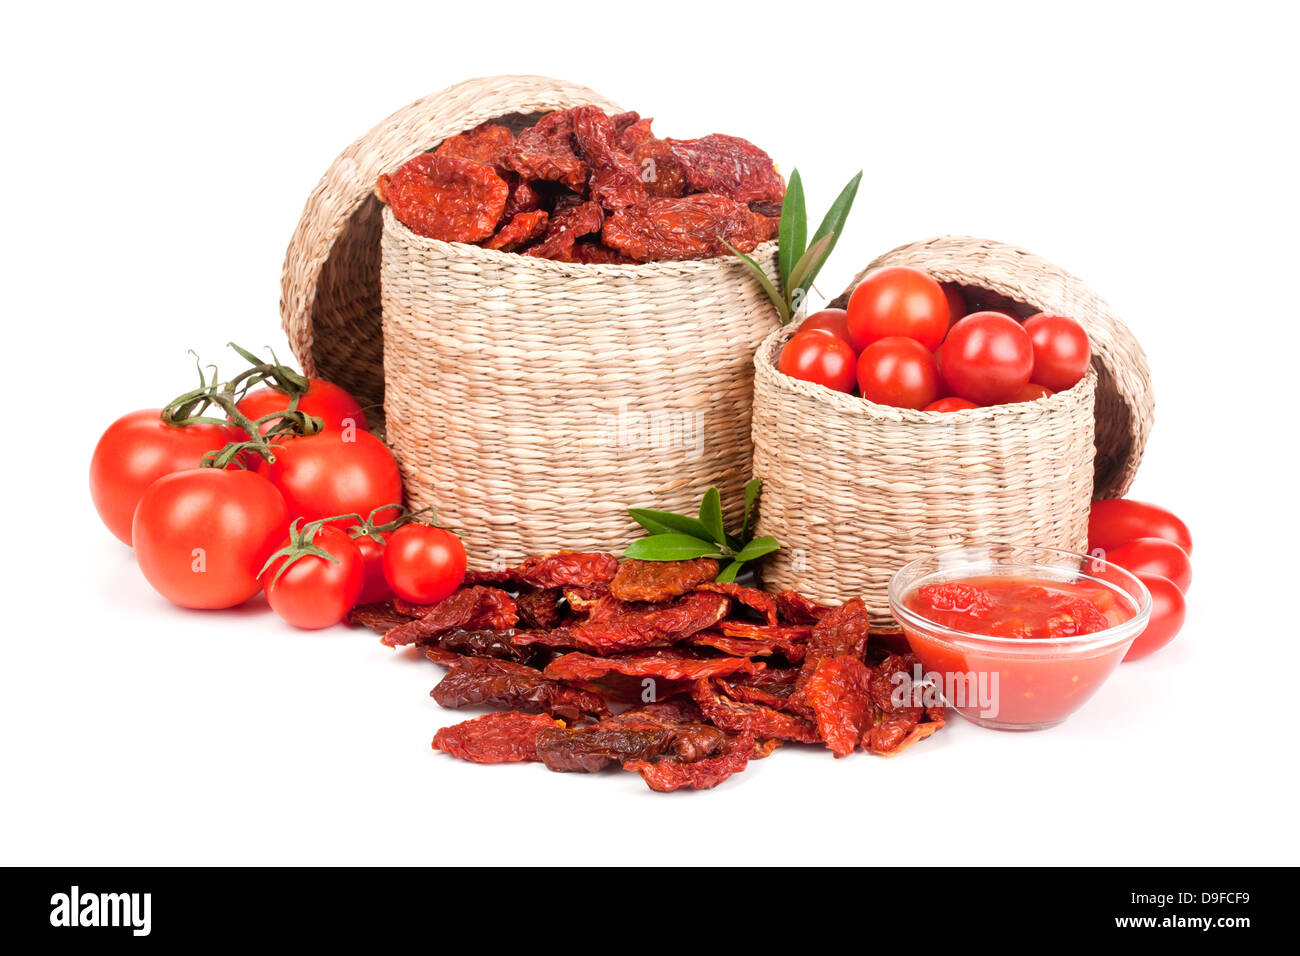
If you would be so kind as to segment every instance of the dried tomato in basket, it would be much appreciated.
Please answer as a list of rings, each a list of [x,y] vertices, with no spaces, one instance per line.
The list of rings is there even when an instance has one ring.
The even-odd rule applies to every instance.
[[[426,153],[407,162],[381,184],[381,189],[395,216],[414,232],[430,238],[452,242],[478,242],[492,235],[503,213],[510,188],[491,166],[458,157]]]
[[[600,232],[605,215],[598,203],[584,202],[578,205],[558,210],[551,216],[544,240],[525,251],[530,256],[565,261],[572,261],[575,247],[580,238]]]
[[[506,151],[514,142],[515,137],[508,127],[490,122],[486,122],[471,130],[449,137],[441,143],[435,151],[435,155],[456,157],[491,166],[501,166]]]
[[[540,237],[547,231],[548,213],[542,209],[517,214],[494,235],[482,244],[484,248],[505,251],[512,251]]]
[[[606,221],[601,235],[605,244],[637,260],[645,262],[663,259],[684,260],[706,258],[728,254],[727,243],[743,252],[752,251],[759,243],[749,207],[723,196],[708,193],[677,198],[652,198],[643,203],[616,211]]]
[[[603,111],[594,106],[583,106],[570,110],[574,140],[580,154],[590,167],[589,192],[591,199],[606,209],[618,209],[646,200],[646,191],[640,180],[636,165],[628,155],[616,145],[618,133],[615,125]]]
[[[698,139],[688,140],[667,140],[677,161],[683,168],[691,187],[697,191],[725,196],[743,203],[780,200],[784,197],[785,185],[770,156],[753,144],[741,138],[720,134],[713,134]]]
[[[576,153],[574,147],[574,129],[571,111],[563,110],[549,113],[540,118],[534,126],[521,132],[513,144],[504,152],[502,164],[527,179],[559,182],[580,193],[585,193],[589,172],[588,166]]]
[[[672,148],[666,141],[647,136],[631,147],[630,156],[638,171],[646,193],[652,197],[681,197],[690,192],[690,186],[684,169],[673,154]]]

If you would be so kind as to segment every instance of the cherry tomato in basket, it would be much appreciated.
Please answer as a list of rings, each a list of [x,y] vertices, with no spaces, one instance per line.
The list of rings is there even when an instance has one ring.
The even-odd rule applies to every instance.
[[[396,596],[415,604],[430,604],[441,600],[455,591],[464,579],[467,563],[466,552],[460,539],[448,530],[414,522],[399,528],[391,534],[384,549],[383,560],[384,575]]]
[[[1140,538],[1160,538],[1175,543],[1190,557],[1192,553],[1192,538],[1187,525],[1171,512],[1155,505],[1130,499],[1110,499],[1094,502],[1090,510],[1088,535],[1090,550],[1100,549],[1109,552]]]
[[[1054,392],[1044,386],[1030,382],[1020,389],[1012,400],[1015,403],[1035,401],[1039,399],[1051,396]]]
[[[258,573],[284,537],[290,518],[283,496],[265,477],[253,471],[198,468],[163,476],[149,486],[141,498],[133,519],[132,534],[138,564],[147,581],[169,601],[188,608],[213,609],[237,606],[259,592]]]
[[[974,313],[963,318],[951,329],[944,344],[943,367],[944,378],[955,394],[982,405],[994,405],[1012,401],[1020,390],[1028,383],[1033,364],[1033,350],[1028,335],[1015,320],[1002,313],[985,311]]]
[[[1126,662],[1140,659],[1162,648],[1175,638],[1184,624],[1186,613],[1186,603],[1183,593],[1173,581],[1157,575],[1136,574],[1152,595],[1152,610],[1147,628],[1135,640],[1123,658]]]
[[[811,315],[798,326],[798,332],[817,330],[826,331],[853,347],[853,341],[848,329],[846,309],[828,308]]]
[[[337,515],[369,515],[374,509],[402,499],[401,478],[394,458],[385,445],[370,432],[344,430],[324,430],[314,435],[284,439],[273,444],[275,462],[263,461],[257,469],[281,491],[292,515],[310,521]],[[342,527],[355,523],[353,519],[337,522]]]
[[[964,399],[957,397],[944,397],[924,407],[924,411],[946,412],[945,413],[978,408],[981,406]]]
[[[860,351],[882,338],[903,337],[915,339],[931,353],[938,348],[948,331],[950,314],[948,300],[941,285],[925,273],[906,267],[887,267],[872,273],[862,280],[850,296],[847,311],[847,324],[855,347]]]
[[[1185,551],[1175,543],[1161,538],[1139,538],[1106,552],[1104,559],[1137,575],[1154,575],[1171,580],[1185,594],[1189,588],[1192,578],[1191,562]]]
[[[334,527],[324,526],[302,535],[312,548],[325,552],[329,557],[309,552],[293,553],[294,535],[283,542],[282,549],[291,552],[272,559],[260,576],[270,607],[284,620],[295,627],[306,629],[319,629],[337,624],[358,602],[365,584],[364,562],[358,547],[346,533]]]
[[[865,349],[859,358],[857,368],[859,387],[863,397],[879,404],[916,409],[922,409],[938,400],[940,393],[939,371],[930,352],[914,339],[893,336],[878,340]]]
[[[1067,317],[1039,313],[1025,320],[1023,327],[1030,339],[1033,351],[1033,368],[1030,381],[1056,392],[1067,390],[1079,382],[1085,375],[1091,359],[1091,348],[1087,334],[1080,324]]]
[[[381,534],[362,533],[352,539],[362,558],[364,567],[364,584],[362,592],[357,601],[358,604],[370,604],[392,599],[392,589],[384,575],[383,568],[383,555],[386,544],[386,536]]]
[[[784,346],[777,363],[778,371],[795,378],[815,383],[842,392],[850,392],[855,384],[857,355],[849,344],[827,331],[817,329],[797,332]]]
[[[365,414],[357,400],[343,388],[328,381],[313,378],[308,380],[308,390],[299,398],[297,409],[305,413],[323,420],[326,429],[342,429],[351,426],[364,431],[368,427]],[[287,408],[291,400],[289,395],[267,385],[250,391],[237,405],[241,413],[253,420]],[[263,433],[276,422],[273,418],[260,427]]]
[[[163,475],[197,468],[205,454],[247,437],[238,427],[202,423],[174,426],[163,421],[160,409],[144,409],[124,415],[109,426],[96,445],[90,465],[90,489],[93,502],[103,522],[114,535],[128,545],[132,543],[132,521],[137,504],[147,488]]]
[[[968,314],[968,306],[960,287],[954,283],[941,283],[942,288],[949,307],[949,327]]]

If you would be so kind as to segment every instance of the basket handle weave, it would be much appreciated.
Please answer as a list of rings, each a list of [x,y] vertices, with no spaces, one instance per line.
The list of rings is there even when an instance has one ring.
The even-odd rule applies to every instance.
[[[310,195],[286,254],[282,277],[281,317],[283,329],[306,374],[315,374],[312,314],[322,269],[358,208],[369,199],[375,178],[413,156],[435,146],[449,136],[491,119],[514,114],[531,114],[591,104],[615,114],[620,107],[586,87],[541,76],[501,75],[468,80],[427,96],[394,113],[357,140],[334,161]]]

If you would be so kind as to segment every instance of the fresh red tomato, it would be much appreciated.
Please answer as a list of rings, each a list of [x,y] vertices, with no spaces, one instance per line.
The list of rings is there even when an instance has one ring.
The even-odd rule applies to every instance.
[[[944,397],[924,407],[924,411],[932,411],[945,413],[978,408],[977,404],[958,397]]]
[[[275,462],[262,461],[258,470],[282,492],[292,517],[300,517],[309,522],[330,516],[356,514],[364,517],[380,506],[402,501],[402,483],[396,462],[386,446],[372,434],[364,431],[328,430],[313,435],[286,439],[273,443]]]
[[[362,557],[364,568],[364,585],[357,604],[368,604],[391,600],[392,590],[384,575],[383,568],[383,555],[386,543],[384,534],[359,534],[353,541]]]
[[[1154,575],[1171,580],[1185,594],[1189,588],[1192,578],[1191,562],[1184,550],[1173,542],[1160,538],[1139,538],[1106,552],[1103,559],[1138,575]]]
[[[1012,400],[1017,403],[1034,401],[1051,396],[1054,392],[1046,387],[1031,382],[1022,387]]]
[[[309,379],[308,389],[299,399],[298,410],[315,417],[321,418],[327,429],[344,429],[351,425],[360,430],[367,429],[367,421],[361,406],[353,396],[342,387],[321,379]],[[289,395],[269,386],[263,386],[249,392],[237,405],[241,413],[253,420],[287,408],[291,400]],[[270,420],[260,428],[264,432],[274,424],[275,420]]]
[[[1175,638],[1184,624],[1186,613],[1186,603],[1183,593],[1173,581],[1157,575],[1136,574],[1151,593],[1153,603],[1149,622],[1146,628],[1131,645],[1123,660],[1128,661],[1138,660],[1162,648]]]
[[[1048,388],[1055,392],[1067,390],[1079,382],[1085,375],[1091,359],[1091,350],[1088,336],[1080,324],[1067,317],[1039,313],[1025,320],[1023,327],[1030,339],[1033,351],[1033,368],[1030,381]]]
[[[964,296],[959,286],[953,283],[941,283],[942,288],[949,307],[949,328],[968,313],[968,306]]]
[[[230,425],[197,424],[174,426],[163,422],[160,409],[146,409],[127,414],[116,421],[103,433],[93,453],[90,468],[90,489],[93,502],[103,522],[114,535],[128,545],[132,543],[131,525],[136,506],[146,489],[157,479],[167,474],[197,468],[205,454],[247,437],[242,430]]]
[[[1012,401],[1020,390],[1028,383],[1033,364],[1033,350],[1028,336],[1018,323],[1003,313],[993,312],[977,312],[962,318],[950,331],[944,345],[943,368],[944,378],[955,394],[982,405],[993,405]]]
[[[449,530],[413,522],[400,528],[390,535],[383,554],[384,575],[396,596],[415,604],[430,604],[441,600],[455,591],[464,579],[467,563],[466,552],[460,539]]]
[[[855,381],[857,356],[851,346],[828,331],[820,330],[800,330],[783,347],[777,364],[778,370],[784,374],[843,392],[851,392]]]
[[[282,550],[289,553],[274,558],[260,576],[270,607],[285,621],[298,628],[317,629],[336,625],[357,604],[365,584],[364,562],[358,547],[347,534],[336,528],[324,526],[303,537],[304,542],[328,554],[328,558],[310,552],[294,553],[294,535],[283,543]]]
[[[162,476],[146,489],[136,509],[131,529],[138,565],[149,583],[167,599],[186,608],[215,609],[237,606],[260,591],[258,573],[284,537],[290,518],[283,496],[265,477],[253,471],[198,468]]]
[[[853,347],[853,341],[848,329],[846,309],[828,308],[811,315],[799,325],[799,332],[817,330],[826,331]]]
[[[860,351],[879,340],[890,337],[915,338],[929,353],[938,348],[949,328],[949,304],[943,289],[933,278],[917,270],[905,267],[889,267],[870,273],[851,293],[847,311],[847,324],[855,347]]]
[[[879,404],[916,409],[922,409],[936,401],[940,394],[939,371],[930,352],[914,339],[895,336],[878,340],[864,349],[858,361],[857,370],[859,386],[863,397]]]
[[[1089,519],[1089,549],[1103,549],[1107,553],[1140,538],[1160,538],[1176,544],[1190,557],[1192,553],[1192,539],[1188,526],[1170,511],[1151,504],[1129,499],[1109,499],[1092,503]]]

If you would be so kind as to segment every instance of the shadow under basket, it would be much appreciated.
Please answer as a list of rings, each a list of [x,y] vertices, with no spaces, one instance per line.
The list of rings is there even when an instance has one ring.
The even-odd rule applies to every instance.
[[[866,273],[892,264],[916,267],[942,282],[958,283],[972,305],[1011,311],[1022,318],[1040,311],[1072,316],[1086,328],[1093,345],[1093,367],[1074,388],[1036,401],[947,413],[892,408],[786,376],[776,370],[777,357],[796,326],[771,333],[757,350],[753,422],[754,474],[764,482],[757,533],[776,536],[785,547],[768,562],[763,573],[769,586],[795,589],[832,604],[860,595],[878,627],[894,630],[887,594],[890,578],[907,561],[956,546],[998,541],[1079,551],[1087,548],[1087,515],[1093,498],[1123,495],[1137,470],[1151,422],[1152,407],[1149,372],[1140,346],[1104,303],[1075,278],[1027,252],[989,240],[943,237],[899,248],[874,261],[832,305],[841,307]]]

